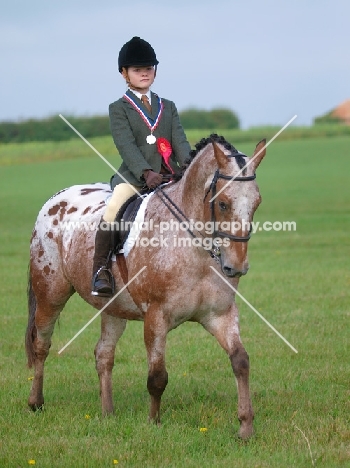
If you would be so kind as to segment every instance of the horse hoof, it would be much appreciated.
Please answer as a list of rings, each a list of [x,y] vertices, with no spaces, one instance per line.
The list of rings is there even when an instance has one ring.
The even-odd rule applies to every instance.
[[[40,412],[44,410],[44,403],[37,405],[39,404],[31,404],[29,403],[28,405],[30,409],[34,412]]]
[[[156,426],[161,427],[162,424],[161,423],[160,419],[148,417],[148,423],[151,424],[155,425]]]
[[[102,417],[106,418],[109,417],[113,417],[115,416],[115,412],[113,408],[112,409],[104,410],[102,412]]]
[[[238,437],[242,440],[248,440],[253,434],[253,425],[254,424],[243,421],[242,420],[238,433]]]

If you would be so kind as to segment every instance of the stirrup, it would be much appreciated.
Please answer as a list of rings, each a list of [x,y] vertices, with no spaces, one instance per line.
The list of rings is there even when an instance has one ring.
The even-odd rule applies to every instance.
[[[91,289],[91,295],[95,296],[104,297],[113,297],[115,293],[115,281],[113,276],[111,272],[106,266],[101,266],[93,276],[92,278]],[[111,292],[102,292],[96,291],[96,281],[98,281],[98,276],[102,271],[106,273],[111,287]]]

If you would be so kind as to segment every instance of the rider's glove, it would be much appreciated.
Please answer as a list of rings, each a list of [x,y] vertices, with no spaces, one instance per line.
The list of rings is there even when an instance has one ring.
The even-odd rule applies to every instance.
[[[163,180],[162,175],[151,170],[146,170],[142,172],[146,183],[149,188],[154,188],[161,184]]]

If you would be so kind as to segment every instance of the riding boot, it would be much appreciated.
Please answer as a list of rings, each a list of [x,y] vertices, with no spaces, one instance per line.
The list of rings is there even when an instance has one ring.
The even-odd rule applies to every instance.
[[[108,268],[109,257],[112,249],[111,242],[111,230],[106,228],[109,224],[102,219],[102,218],[97,230],[95,240],[95,248],[93,262],[92,295],[106,297],[111,297],[114,293],[114,279],[112,274]],[[104,229],[101,228],[102,222]]]

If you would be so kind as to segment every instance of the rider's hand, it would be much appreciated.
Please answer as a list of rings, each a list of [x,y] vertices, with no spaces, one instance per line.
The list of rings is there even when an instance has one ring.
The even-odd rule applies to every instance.
[[[144,178],[146,183],[149,188],[154,188],[161,184],[163,180],[162,175],[151,170],[145,170],[143,173]]]

